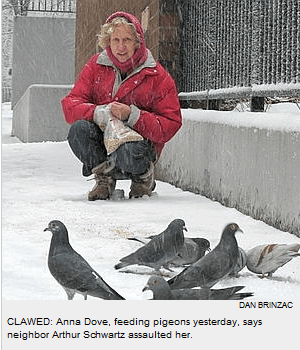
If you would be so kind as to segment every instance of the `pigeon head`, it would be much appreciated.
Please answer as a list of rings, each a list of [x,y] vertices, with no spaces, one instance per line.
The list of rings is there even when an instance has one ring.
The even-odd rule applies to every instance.
[[[231,223],[227,225],[226,226],[223,232],[224,233],[234,234],[238,231],[243,233],[243,232],[238,225],[239,224],[233,223]]]
[[[65,249],[70,250],[68,249],[72,249],[69,243],[69,240],[67,228],[65,226],[62,222],[57,220],[54,220],[49,223],[47,228],[44,229],[44,233],[46,231],[50,231],[52,232],[52,236],[49,253],[49,257],[50,257],[60,252]]]
[[[170,226],[177,226],[182,227],[183,230],[188,231],[185,225],[185,224],[184,220],[180,219],[176,219],[172,221],[169,225]]]
[[[48,225],[48,227],[44,229],[44,233],[46,231],[51,231],[52,233],[52,240],[53,244],[56,244],[58,242],[69,245],[69,241],[68,232],[66,226],[60,221],[56,220],[52,220]]]
[[[168,226],[168,228],[169,232],[173,232],[174,234],[174,245],[176,248],[176,250],[180,249],[180,247],[182,247],[184,243],[184,237],[183,230],[187,231],[184,220],[180,219],[174,219]]]
[[[56,220],[52,220],[48,225],[48,227],[44,229],[44,233],[46,231],[51,231],[53,235],[63,233],[61,232],[66,232],[67,234],[67,230],[64,224],[60,221]]]
[[[203,249],[203,250],[207,251],[211,251],[210,244],[210,243],[207,239],[203,238],[200,238],[197,237],[193,238],[194,242],[198,245],[201,250]]]
[[[142,291],[151,290],[153,293],[153,299],[160,299],[165,300],[170,299],[171,293],[170,288],[167,282],[163,277],[159,276],[151,276],[148,281],[146,285],[143,289]]]

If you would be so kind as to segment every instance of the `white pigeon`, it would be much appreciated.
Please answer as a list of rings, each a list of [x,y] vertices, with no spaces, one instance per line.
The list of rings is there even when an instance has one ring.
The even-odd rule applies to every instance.
[[[253,248],[247,251],[247,268],[252,272],[258,274],[262,274],[263,279],[267,273],[270,278],[274,272],[281,267],[287,263],[295,257],[300,256],[298,252],[300,248],[300,244],[295,243],[293,244],[278,244],[260,245]]]

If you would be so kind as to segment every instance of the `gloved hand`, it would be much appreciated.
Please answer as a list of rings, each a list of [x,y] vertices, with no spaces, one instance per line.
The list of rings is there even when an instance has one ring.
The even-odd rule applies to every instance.
[[[110,109],[109,105],[100,105],[98,106],[97,106],[94,112],[93,120],[99,127],[102,131],[104,131],[110,119],[111,115]]]
[[[123,121],[113,116],[110,109],[111,105],[100,105],[96,107],[94,113],[93,120],[99,127],[104,133],[104,144],[109,155],[116,150],[121,144],[132,141],[136,141],[143,140],[142,136],[124,124]]]

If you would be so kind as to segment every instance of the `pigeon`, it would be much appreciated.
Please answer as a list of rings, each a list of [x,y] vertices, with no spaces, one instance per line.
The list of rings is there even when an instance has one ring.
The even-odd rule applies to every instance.
[[[293,244],[278,244],[260,245],[253,248],[247,251],[247,268],[252,272],[258,274],[262,274],[261,277],[264,278],[266,274],[270,277],[277,269],[281,267],[287,263],[295,257],[300,256],[298,252],[300,248],[300,244],[295,243]]]
[[[185,223],[182,219],[174,219],[163,232],[159,234],[154,237],[146,244],[129,255],[122,258],[119,263],[115,265],[115,269],[120,269],[132,265],[144,265],[153,268],[157,271],[163,266],[165,267],[178,253],[184,243],[184,237],[183,230],[186,230]]]
[[[175,256],[169,263],[173,265],[179,267],[189,265],[195,262],[205,255],[206,251],[210,251],[210,243],[207,239],[198,237],[194,238],[186,237],[184,239],[184,243],[181,249],[179,249],[179,255]],[[140,242],[144,244],[148,243],[150,239],[151,239],[157,236],[150,236],[146,238],[134,237],[130,237],[127,239]]]
[[[185,240],[183,247],[179,250],[179,255],[174,258],[171,262],[173,265],[178,266],[183,266],[192,264],[197,261],[205,255],[206,251],[210,251],[210,243],[207,239],[198,237],[194,238],[189,238],[188,236]]]
[[[185,289],[171,290],[169,284],[163,277],[159,276],[151,276],[142,291],[149,290],[153,291],[153,300],[240,300],[254,295],[252,292],[236,293],[245,287],[243,286],[237,286],[220,289],[210,289],[206,288],[202,289]]]
[[[199,260],[186,268],[181,272],[179,274],[168,280],[171,289],[178,289],[198,287],[199,286],[203,288],[210,288],[218,282],[219,280],[228,275],[236,264],[238,256],[238,245],[234,234],[238,231],[243,232],[236,223],[229,223],[224,229],[222,233],[221,238],[217,246],[212,251],[205,255]]]
[[[238,249],[238,257],[236,265],[233,268],[229,275],[229,276],[238,277],[238,273],[246,266],[247,258],[246,252],[240,247]]]
[[[43,230],[52,232],[52,236],[48,258],[48,266],[52,275],[65,290],[67,294],[68,300],[73,300],[75,293],[83,294],[85,301],[88,295],[99,298],[111,300],[124,300],[124,298],[108,285],[96,271],[90,266],[86,260],[73,249],[69,242],[68,232],[66,226],[60,221],[54,220],[49,223],[48,227]]]

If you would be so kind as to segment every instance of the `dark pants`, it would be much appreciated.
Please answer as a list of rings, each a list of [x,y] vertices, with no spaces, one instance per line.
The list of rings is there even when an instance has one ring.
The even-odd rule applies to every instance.
[[[132,142],[128,142],[120,146],[118,149],[108,156],[105,147],[103,137],[103,133],[97,125],[92,122],[84,120],[79,120],[72,125],[69,131],[68,138],[69,145],[75,155],[83,164],[82,172],[83,176],[90,176],[92,173],[92,169],[108,159],[114,161],[116,169],[116,173],[121,173],[124,178],[131,178],[132,176],[139,175],[146,173],[150,166],[150,163],[155,161],[156,157],[156,152],[151,142],[147,140]]]

